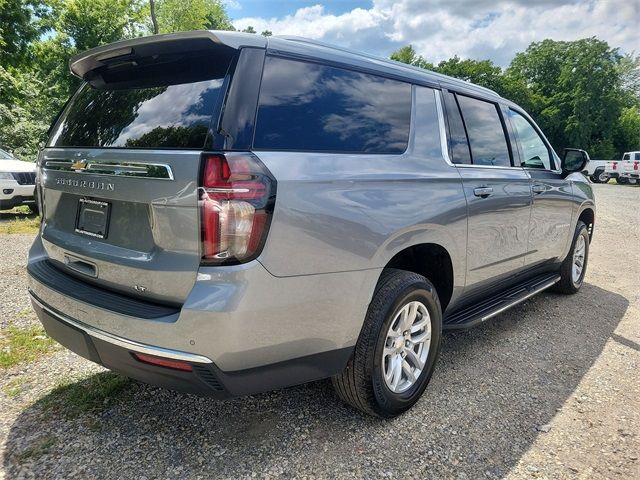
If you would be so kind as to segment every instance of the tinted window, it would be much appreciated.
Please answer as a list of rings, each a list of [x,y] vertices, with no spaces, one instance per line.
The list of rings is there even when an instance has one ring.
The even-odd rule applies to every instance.
[[[461,115],[455,96],[448,92],[444,94],[449,130],[449,146],[451,153],[453,163],[470,164],[471,159],[468,141]]]
[[[514,129],[515,129],[523,156],[520,164],[524,167],[531,168],[552,169],[552,163],[548,148],[537,132],[527,119],[513,110],[509,110],[509,115]]]
[[[623,159],[624,160],[630,160],[630,154],[624,154]]]
[[[488,165],[511,166],[510,158],[503,126],[496,105],[492,103],[475,99],[457,94],[458,102],[461,110],[470,144],[472,163],[476,165]]]
[[[416,87],[416,101],[415,124],[416,132],[414,138],[414,144],[415,152],[427,158],[442,158],[442,151],[439,120],[435,97],[436,93],[432,88]]]
[[[334,151],[380,153],[402,153],[406,149],[409,135],[411,100],[411,85],[381,77],[317,64],[267,57],[262,81],[254,142],[256,148],[280,150]]]
[[[136,147],[203,148],[211,120],[222,90],[223,78],[215,79],[183,84],[112,90],[94,88],[87,84],[83,85],[64,111],[51,137],[50,146],[111,147]]]

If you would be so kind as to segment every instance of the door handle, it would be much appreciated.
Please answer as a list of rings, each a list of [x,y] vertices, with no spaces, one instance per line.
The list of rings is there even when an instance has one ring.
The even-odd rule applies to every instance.
[[[493,194],[493,188],[491,187],[476,187],[478,188],[474,188],[474,195],[478,197],[485,198],[486,198],[492,194]]]
[[[542,193],[544,193],[547,189],[545,185],[539,184],[533,184],[531,188],[532,192],[537,194]]]

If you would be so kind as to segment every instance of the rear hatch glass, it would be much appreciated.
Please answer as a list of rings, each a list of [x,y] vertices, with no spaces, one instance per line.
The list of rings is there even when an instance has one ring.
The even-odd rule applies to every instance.
[[[174,51],[169,55],[159,53],[91,71],[85,75],[85,82],[71,99],[52,130],[49,141],[40,158],[44,205],[42,239],[51,261],[59,268],[88,282],[142,298],[172,304],[182,304],[194,284],[200,259],[200,232],[197,191],[201,151],[206,148],[221,111],[236,52],[211,43],[209,51]]]
[[[85,82],[68,104],[52,132],[48,147],[112,147],[135,148],[187,148],[202,149],[211,123],[219,112],[224,81],[229,65],[228,61],[216,62],[214,57],[193,58],[191,63],[174,62],[164,66],[168,71],[149,79],[149,72],[137,69],[125,75],[122,71],[116,78],[113,73],[107,79],[120,81],[105,84],[101,82],[96,86]]]

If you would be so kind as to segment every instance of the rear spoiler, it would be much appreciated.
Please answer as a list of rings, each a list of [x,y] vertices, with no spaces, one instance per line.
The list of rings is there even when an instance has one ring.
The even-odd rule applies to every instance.
[[[185,32],[157,35],[126,40],[95,48],[72,57],[69,63],[70,70],[76,76],[86,81],[90,82],[101,76],[101,72],[110,69],[133,67],[137,66],[141,63],[150,63],[159,56],[191,54],[195,52],[207,52],[231,55],[237,50],[243,47],[266,48],[267,39],[263,36],[237,32],[221,31],[191,31]]]

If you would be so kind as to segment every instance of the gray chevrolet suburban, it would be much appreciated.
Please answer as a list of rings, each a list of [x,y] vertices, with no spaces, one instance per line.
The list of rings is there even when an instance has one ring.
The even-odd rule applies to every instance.
[[[74,352],[115,371],[150,384],[222,398],[256,393],[330,377],[341,399],[364,412],[382,417],[397,416],[417,402],[433,373],[443,330],[473,327],[549,287],[564,293],[577,293],[584,279],[595,212],[593,192],[581,172],[587,157],[582,150],[568,149],[560,160],[533,120],[520,107],[487,89],[424,70],[300,38],[258,36],[232,32],[202,31],[137,38],[93,49],[70,60],[71,73],[85,81],[53,124],[48,143],[39,156],[38,187],[43,222],[28,259],[29,289],[35,310],[49,335]]]

